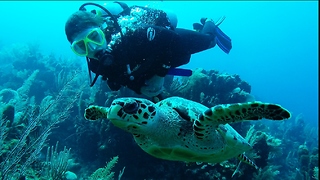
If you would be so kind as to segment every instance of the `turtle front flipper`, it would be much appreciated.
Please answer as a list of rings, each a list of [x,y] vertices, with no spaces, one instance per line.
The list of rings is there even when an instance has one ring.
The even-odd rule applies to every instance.
[[[239,122],[247,120],[259,120],[264,118],[274,120],[282,120],[290,118],[291,116],[290,112],[284,108],[276,104],[264,103],[256,101],[254,102],[241,103],[229,104],[217,105],[202,112],[194,122],[193,127],[195,135],[199,139],[203,139],[204,135],[219,127],[219,125],[223,125],[229,123]]]
[[[107,116],[109,108],[105,107],[91,105],[87,108],[85,110],[84,116],[86,120],[97,120],[103,118],[107,118]]]
[[[244,121],[245,120],[259,120],[264,118],[272,120],[280,120],[289,119],[291,116],[290,112],[281,106],[277,104],[266,103],[255,101],[256,102],[239,103],[231,104],[217,105],[213,107],[208,109],[199,115],[198,119],[201,124],[211,124],[209,125],[218,124],[224,124]]]

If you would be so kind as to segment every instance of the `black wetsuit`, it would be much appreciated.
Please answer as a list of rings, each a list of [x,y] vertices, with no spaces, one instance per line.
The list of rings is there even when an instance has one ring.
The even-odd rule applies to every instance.
[[[140,27],[133,34],[124,36],[121,43],[114,46],[111,55],[114,57],[113,65],[105,66],[94,59],[90,61],[90,67],[92,71],[101,75],[107,82],[111,90],[119,90],[122,86],[126,86],[141,95],[140,88],[145,85],[145,81],[156,75],[164,77],[168,71],[168,67],[177,67],[188,63],[192,54],[211,48],[210,44],[214,40],[214,36],[190,30],[177,28],[173,31],[162,27],[149,25],[149,26]],[[153,39],[148,39],[147,33],[149,28],[154,28],[155,35]],[[132,73],[128,76],[127,69],[127,64],[129,64]]]

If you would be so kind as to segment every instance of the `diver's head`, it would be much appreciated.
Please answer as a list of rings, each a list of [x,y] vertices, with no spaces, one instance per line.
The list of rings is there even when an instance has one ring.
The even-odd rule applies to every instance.
[[[71,48],[76,55],[82,56],[86,56],[90,58],[94,58],[96,53],[107,48],[107,44],[106,39],[104,33],[100,28],[103,24],[103,20],[101,17],[94,14],[90,12],[84,11],[77,11],[70,16],[65,25],[65,32],[68,40],[71,44]]]

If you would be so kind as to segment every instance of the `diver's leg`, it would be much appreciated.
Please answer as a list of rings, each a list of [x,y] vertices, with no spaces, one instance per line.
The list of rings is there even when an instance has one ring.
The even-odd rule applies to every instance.
[[[213,21],[213,20],[206,18],[201,18],[201,24],[197,23],[195,23],[194,22],[193,27],[195,30],[204,34],[207,34],[215,37],[215,41],[218,46],[226,53],[229,53],[232,47],[231,39],[224,33],[222,31],[218,26],[223,22],[224,18],[223,17],[220,23],[219,21],[216,25]]]
[[[206,21],[201,31],[200,32],[184,29],[178,28],[177,27],[175,31],[180,35],[181,41],[182,50],[181,51],[192,54],[212,48],[217,44],[225,53],[229,53],[232,47],[231,40],[228,36],[221,31],[212,21]]]
[[[181,49],[180,50],[181,54],[192,54],[200,52],[211,48],[215,46],[214,42],[213,44],[211,43],[215,41],[214,37],[207,34],[205,34],[190,30],[178,28],[176,28],[175,32],[179,34],[180,36]]]
[[[204,23],[203,29],[199,32],[206,34],[208,34],[215,37],[216,43],[224,52],[228,54],[230,51],[232,47],[231,40],[226,34],[222,32],[220,28],[214,24],[214,22],[210,19],[206,19]]]

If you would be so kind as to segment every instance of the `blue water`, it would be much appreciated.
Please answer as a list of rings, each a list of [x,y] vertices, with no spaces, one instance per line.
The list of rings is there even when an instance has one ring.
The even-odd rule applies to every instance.
[[[164,8],[173,10],[179,18],[178,27],[191,29],[194,22],[198,22],[201,17],[209,17],[215,19],[225,15],[226,19],[220,27],[226,34],[232,38],[233,48],[229,55],[224,54],[218,47],[192,56],[191,62],[184,67],[193,68],[200,67],[206,69],[215,69],[225,73],[239,74],[242,79],[249,82],[252,86],[252,93],[258,100],[279,103],[290,110],[294,116],[302,113],[307,121],[317,124],[318,120],[318,1],[300,2],[230,2],[226,1],[218,2],[205,1],[201,2],[186,2],[178,1],[174,2],[160,1],[153,2],[149,1],[140,2],[128,1],[128,5],[144,5],[149,4],[154,7]],[[54,53],[58,56],[75,58],[66,39],[64,32],[64,25],[69,15],[78,9],[83,2],[64,2],[60,1],[54,2],[1,2],[0,21],[1,26],[0,35],[0,47],[17,43],[37,42],[44,53]]]

